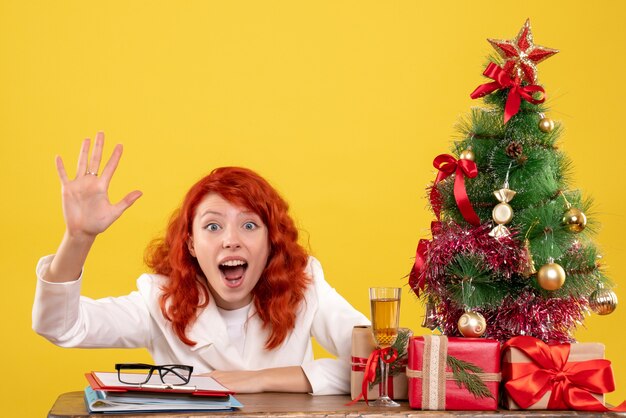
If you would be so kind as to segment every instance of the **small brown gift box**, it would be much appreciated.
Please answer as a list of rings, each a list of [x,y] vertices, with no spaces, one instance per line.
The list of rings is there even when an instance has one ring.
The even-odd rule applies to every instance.
[[[523,373],[524,365],[532,362],[531,358],[526,355],[522,350],[514,347],[508,347],[503,351],[502,362],[502,369],[503,383],[518,377]],[[581,362],[598,359],[604,359],[605,346],[600,343],[571,343],[569,355],[567,360],[567,364]],[[540,400],[527,408],[533,410],[538,409],[543,410],[548,409],[548,404],[551,394],[551,390],[548,390]],[[504,406],[510,409],[522,409],[511,397],[505,389],[503,398]],[[600,402],[604,405],[604,395],[600,393],[591,394]]]
[[[371,326],[354,326],[352,336],[352,348],[351,352],[352,358],[351,381],[351,397],[353,400],[359,397],[362,391],[362,385],[366,364],[369,356],[376,348],[376,344],[372,333]],[[392,377],[390,373],[388,388],[388,394],[390,398],[398,400],[408,399],[407,384],[407,378],[405,372],[407,356],[406,357],[406,345],[400,354],[404,353],[404,356],[399,356],[394,363],[390,364],[390,368],[397,364],[402,365],[402,371]],[[369,388],[367,395],[367,400],[374,400],[379,397],[380,385],[376,384]],[[406,328],[400,328],[398,333],[407,335],[407,342],[413,331]]]

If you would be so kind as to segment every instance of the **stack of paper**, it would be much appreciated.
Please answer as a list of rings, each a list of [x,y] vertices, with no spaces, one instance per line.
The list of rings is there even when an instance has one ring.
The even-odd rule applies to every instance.
[[[124,412],[141,411],[146,412],[169,411],[231,411],[244,406],[236,400],[231,391],[209,376],[193,376],[188,384],[184,386],[169,386],[162,383],[159,378],[154,376],[145,385],[130,385],[119,382],[117,373],[101,372],[93,372],[85,375],[90,385],[85,390],[85,401],[89,412]]]

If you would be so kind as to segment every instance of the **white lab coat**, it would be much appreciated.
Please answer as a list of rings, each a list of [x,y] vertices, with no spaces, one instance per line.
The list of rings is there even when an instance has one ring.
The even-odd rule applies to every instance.
[[[253,304],[247,326],[243,356],[230,341],[226,327],[212,299],[189,330],[187,336],[198,343],[192,347],[181,342],[171,327],[171,323],[164,318],[159,307],[160,285],[168,278],[153,274],[144,274],[137,279],[137,290],[126,296],[94,300],[80,295],[82,276],[76,281],[64,283],[51,283],[43,280],[54,256],[42,257],[37,266],[38,279],[32,316],[34,330],[55,344],[64,347],[136,348],[146,346],[156,364],[186,364],[194,366],[194,374],[214,371],[249,370],[298,365],[302,367],[316,395],[350,393],[350,366],[351,334],[353,326],[370,324],[368,319],[356,310],[325,281],[321,264],[311,256],[305,270],[312,278],[296,317],[296,324],[281,346],[268,352],[264,347],[269,333],[263,329]],[[338,359],[313,359],[311,337],[315,338],[326,350],[335,355]]]

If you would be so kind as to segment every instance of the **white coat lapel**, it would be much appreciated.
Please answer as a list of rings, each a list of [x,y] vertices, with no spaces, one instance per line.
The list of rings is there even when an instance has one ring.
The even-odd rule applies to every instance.
[[[198,352],[200,356],[206,359],[214,370],[239,370],[243,368],[244,362],[241,355],[235,346],[231,344],[224,320],[218,310],[213,298],[210,296],[209,304],[203,310],[190,330],[189,334],[191,339],[198,343],[191,350]]]
[[[226,326],[218,310],[214,300],[209,293],[209,304],[202,310],[190,329],[188,334],[190,339],[196,341],[196,345],[192,347],[192,351],[196,351],[202,348],[212,345],[216,345],[221,348],[227,346],[229,342]]]
[[[286,340],[278,347],[272,350],[264,349],[269,335],[269,330],[263,328],[263,323],[258,314],[254,305],[250,309],[249,319],[246,330],[246,338],[243,358],[248,369],[257,369],[275,367],[279,367],[296,364],[300,364],[301,356],[297,355],[293,357],[291,343],[299,344],[298,339],[293,331],[288,335]],[[306,340],[308,341],[308,335]]]
[[[263,323],[257,312],[256,307],[253,302],[248,315],[248,320],[246,324],[245,333],[246,338],[244,348],[243,359],[247,367],[258,368],[258,364],[266,364],[267,350],[264,349],[269,333],[263,329]]]

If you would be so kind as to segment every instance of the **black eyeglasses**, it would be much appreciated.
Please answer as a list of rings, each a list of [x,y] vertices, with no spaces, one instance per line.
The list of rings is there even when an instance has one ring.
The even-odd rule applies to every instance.
[[[129,363],[125,364],[116,364],[115,367],[118,373],[118,380],[122,383],[136,385],[142,385],[149,382],[154,372],[158,371],[161,382],[167,385],[186,385],[190,380],[193,369],[193,366],[183,365],[154,365],[139,363]]]

